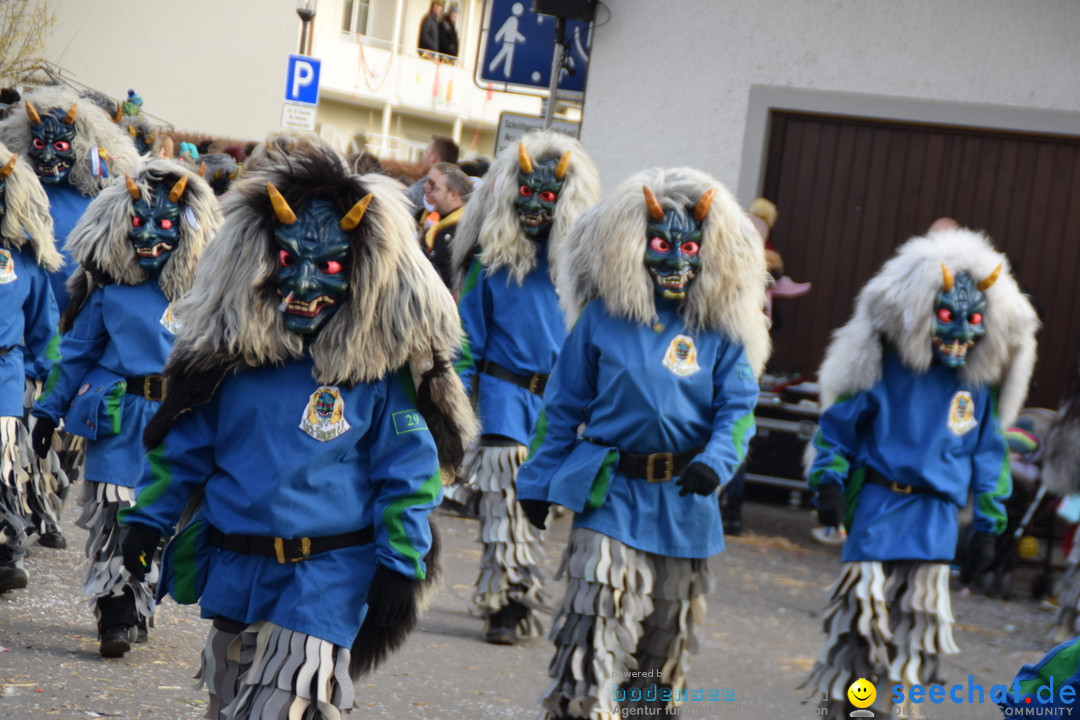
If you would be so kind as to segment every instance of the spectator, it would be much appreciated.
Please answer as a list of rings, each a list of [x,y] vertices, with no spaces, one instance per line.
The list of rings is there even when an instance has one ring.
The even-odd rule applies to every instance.
[[[422,247],[426,255],[436,268],[447,287],[451,287],[451,253],[450,246],[465,205],[472,190],[472,181],[458,166],[451,163],[439,162],[429,172],[424,185],[425,201],[432,206],[440,219],[425,232]]]
[[[429,11],[422,20],[419,34],[417,47],[421,56],[432,59],[439,52],[440,26],[444,6],[442,0],[433,0],[430,5]]]
[[[490,158],[479,156],[457,163],[463,172],[475,181],[484,176],[490,167],[491,162]]]
[[[433,135],[421,159],[420,166],[422,177],[411,185],[406,192],[406,196],[412,206],[413,218],[418,221],[425,212],[429,212],[432,208],[425,208],[424,197],[424,185],[427,175],[435,164],[441,162],[456,163],[459,156],[459,148],[452,138],[439,135]]]
[[[439,22],[438,50],[444,62],[454,63],[458,55],[458,35],[456,29],[459,11],[457,6],[451,6]]]

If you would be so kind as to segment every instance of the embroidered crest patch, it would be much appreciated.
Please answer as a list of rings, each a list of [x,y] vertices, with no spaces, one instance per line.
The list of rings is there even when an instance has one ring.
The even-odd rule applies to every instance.
[[[15,272],[14,261],[11,254],[8,250],[0,248],[0,284],[5,284],[13,282],[17,279]]]
[[[329,441],[347,432],[351,427],[344,417],[344,401],[338,388],[329,386],[321,386],[312,393],[306,406],[303,418],[299,426],[305,433],[319,441]]]
[[[171,305],[169,305],[164,312],[159,321],[162,326],[171,333],[175,335],[178,333],[182,326],[180,322],[173,313]]]
[[[679,376],[686,377],[698,372],[701,368],[696,359],[697,351],[693,339],[681,334],[673,338],[665,354],[663,365],[670,371]]]
[[[950,431],[957,436],[962,436],[976,427],[978,423],[974,416],[974,402],[970,392],[966,391],[958,391],[953,397],[950,403],[949,414],[947,425]]]

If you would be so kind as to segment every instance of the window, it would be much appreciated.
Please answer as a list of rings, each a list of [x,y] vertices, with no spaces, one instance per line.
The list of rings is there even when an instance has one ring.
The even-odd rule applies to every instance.
[[[367,34],[367,29],[370,7],[370,0],[344,0],[343,7],[342,31],[363,35]]]

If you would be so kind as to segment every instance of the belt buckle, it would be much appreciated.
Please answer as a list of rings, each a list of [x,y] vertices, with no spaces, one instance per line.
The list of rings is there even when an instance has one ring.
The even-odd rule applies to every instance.
[[[909,485],[901,485],[892,480],[890,488],[892,492],[902,494],[912,494],[913,487]]]
[[[143,390],[142,394],[144,398],[151,401],[161,402],[165,399],[167,379],[165,376],[157,375],[143,377]],[[152,391],[151,382],[154,378],[158,378],[160,385],[160,395],[155,397]]]
[[[542,393],[543,377],[539,374],[533,373],[529,379],[528,392],[539,395]]]
[[[674,455],[670,452],[659,452],[648,454],[646,464],[646,479],[651,483],[669,482],[673,477],[674,463]],[[654,475],[655,464],[658,459],[664,460],[664,468],[662,477]]]
[[[308,560],[310,556],[311,546],[311,541],[309,537],[298,538],[300,555],[292,556],[294,555],[286,556],[285,549],[285,539],[278,537],[274,537],[274,548],[277,561],[280,564],[304,561]],[[290,544],[297,542],[296,540],[289,540]]]

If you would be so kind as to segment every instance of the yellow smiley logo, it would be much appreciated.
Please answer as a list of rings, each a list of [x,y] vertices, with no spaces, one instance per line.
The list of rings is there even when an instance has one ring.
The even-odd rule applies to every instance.
[[[847,697],[851,704],[857,708],[863,709],[872,705],[876,698],[876,689],[874,685],[864,678],[860,678],[849,686],[847,693]]]

